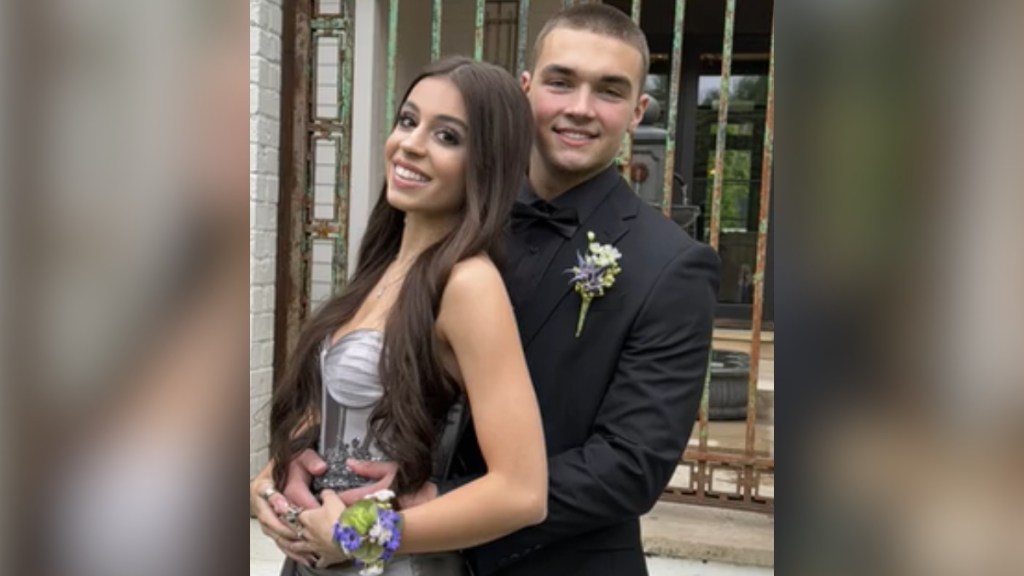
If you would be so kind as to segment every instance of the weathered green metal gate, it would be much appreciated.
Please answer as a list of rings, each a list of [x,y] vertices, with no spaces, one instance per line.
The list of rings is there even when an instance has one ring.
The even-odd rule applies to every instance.
[[[347,276],[353,74],[354,0],[297,0],[285,3],[284,72],[281,202],[275,365],[280,366],[294,342],[301,322],[311,308],[342,286]],[[669,485],[664,499],[774,512],[774,456],[755,449],[759,368],[773,168],[774,105],[774,27],[772,23],[760,188],[755,268],[753,274],[752,339],[744,449],[724,450],[709,447],[708,392],[710,376],[706,382],[695,439],[679,464],[689,473],[684,485]],[[722,228],[723,188],[729,120],[737,0],[707,0],[725,3],[721,51],[721,72],[709,228],[706,240],[718,249]],[[676,0],[673,5],[663,1],[665,16],[673,21],[665,145],[663,186],[660,207],[667,216],[672,217],[680,95],[683,72],[683,50],[687,6],[700,0]],[[473,0],[473,56],[484,59],[489,13],[492,27],[509,22],[517,12],[513,74],[526,68],[531,0]],[[390,126],[395,111],[398,28],[404,3],[424,0],[374,0],[387,3],[387,64],[384,126]],[[431,0],[431,60],[441,56],[443,14],[452,2]],[[619,160],[625,177],[630,175],[632,144],[627,137]],[[642,0],[631,0],[627,12],[641,27]],[[717,485],[722,471],[729,473],[728,491]],[[625,9],[627,0],[605,2]],[[498,64],[506,64],[513,59],[506,53]],[[562,6],[585,3],[562,0]],[[465,9],[470,0],[465,0],[457,7]],[[509,46],[509,38],[503,37],[502,45]]]
[[[281,183],[276,301],[277,317],[275,328],[275,368],[280,369],[296,340],[300,326],[310,309],[343,285],[347,276],[352,111],[354,19],[355,0],[296,0],[284,3],[283,71]]]

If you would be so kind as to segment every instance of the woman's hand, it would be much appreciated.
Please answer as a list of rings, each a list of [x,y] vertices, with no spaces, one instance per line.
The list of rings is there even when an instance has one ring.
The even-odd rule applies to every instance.
[[[315,566],[319,568],[324,568],[348,559],[333,538],[333,526],[347,507],[333,490],[325,490],[321,493],[322,507],[302,512],[298,517],[298,521],[301,527],[304,543],[311,552],[319,556],[319,560]]]
[[[284,554],[297,562],[307,566],[314,566],[317,560],[308,544],[302,540],[296,529],[282,521],[291,506],[287,499],[275,489],[270,474],[271,468],[269,464],[250,484],[250,503],[251,511],[256,517],[264,534],[271,538]]]

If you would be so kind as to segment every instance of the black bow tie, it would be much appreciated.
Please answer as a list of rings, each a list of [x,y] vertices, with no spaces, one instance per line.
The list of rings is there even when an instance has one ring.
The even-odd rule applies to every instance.
[[[574,208],[558,208],[546,203],[527,204],[517,201],[513,207],[512,220],[514,228],[530,224],[534,222],[541,222],[545,223],[553,228],[566,238],[572,238],[579,225],[578,216]]]

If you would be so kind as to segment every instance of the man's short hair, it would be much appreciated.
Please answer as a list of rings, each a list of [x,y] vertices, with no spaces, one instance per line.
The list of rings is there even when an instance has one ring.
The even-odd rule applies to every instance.
[[[648,71],[650,55],[646,37],[640,28],[624,13],[616,8],[601,4],[582,4],[565,9],[548,20],[536,38],[532,52],[532,65],[535,65],[548,35],[557,28],[564,28],[581,31],[585,31],[614,38],[629,44],[641,54],[643,67],[641,81],[642,82]]]

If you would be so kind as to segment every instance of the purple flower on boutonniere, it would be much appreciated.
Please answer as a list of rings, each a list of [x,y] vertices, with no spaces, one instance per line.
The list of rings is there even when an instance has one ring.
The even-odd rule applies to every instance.
[[[621,268],[618,262],[622,255],[615,247],[609,244],[601,244],[596,242],[596,235],[591,231],[587,231],[588,251],[585,257],[577,251],[577,265],[565,272],[573,275],[569,282],[574,284],[574,290],[581,296],[582,302],[575,335],[578,339],[581,334],[589,307],[594,298],[604,296],[606,290],[612,287]]]

